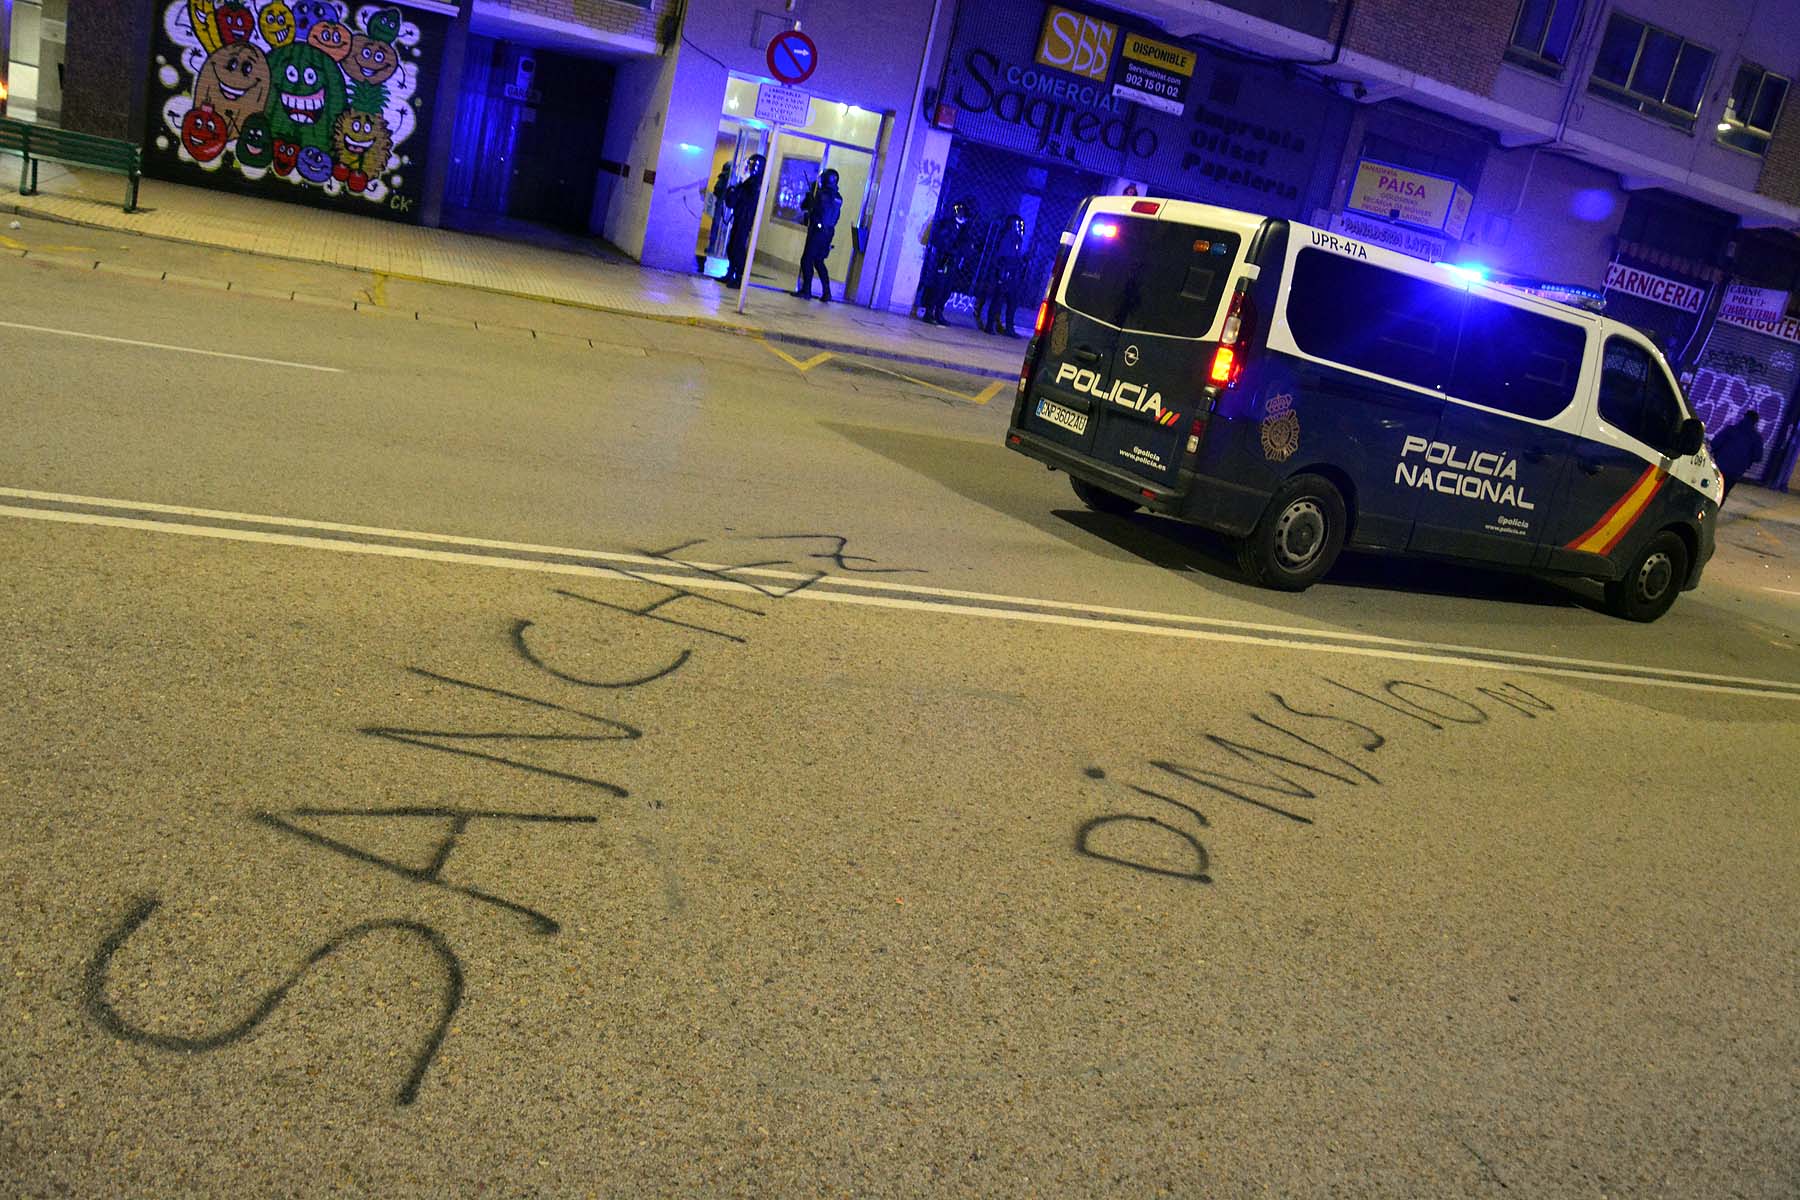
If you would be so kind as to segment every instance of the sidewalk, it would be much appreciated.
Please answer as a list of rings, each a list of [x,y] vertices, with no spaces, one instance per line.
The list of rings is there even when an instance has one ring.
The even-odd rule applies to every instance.
[[[42,164],[37,196],[18,195],[18,158],[0,158],[0,211],[173,241],[315,264],[334,265],[412,281],[476,289],[499,294],[766,337],[789,344],[961,371],[1002,380],[1016,379],[1025,343],[991,337],[969,328],[932,328],[905,316],[842,304],[809,303],[772,288],[753,288],[743,317],[736,312],[737,293],[702,275],[661,271],[512,242],[144,179],[137,213],[122,212],[126,183],[121,176]]]
[[[1725,507],[1724,515],[1752,521],[1766,521],[1796,526],[1800,526],[1800,495],[1778,491],[1745,482],[1735,487]]]

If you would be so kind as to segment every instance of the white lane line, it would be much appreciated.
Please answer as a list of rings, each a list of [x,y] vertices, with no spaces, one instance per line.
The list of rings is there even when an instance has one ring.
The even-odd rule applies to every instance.
[[[1800,597],[1800,591],[1770,587],[1765,587],[1763,590],[1777,594]]]
[[[0,327],[42,334],[82,339],[143,348],[326,373],[341,373],[344,369],[240,354],[173,345],[4,321],[0,321]]]
[[[1150,635],[1177,639],[1279,648],[1313,653],[1454,666],[1477,670],[1507,671],[1755,698],[1800,701],[1800,691],[1769,690],[1786,686],[1781,680],[1746,680],[1758,686],[1735,686],[1659,676],[1586,671],[1528,661],[1498,662],[1449,654],[1342,645],[1032,611],[969,606],[891,596],[860,595],[822,590],[815,587],[791,593],[796,598],[825,602]],[[53,522],[129,529],[206,538],[327,550],[337,552],[595,578],[649,581],[682,588],[759,594],[752,587],[727,580],[545,562],[470,553],[349,542],[337,539],[162,522],[135,518],[0,506],[0,516]],[[670,560],[647,560],[667,566]]]
[[[1649,672],[1681,679],[1778,687],[1781,681],[1609,661],[1407,639],[1313,627],[1289,626],[1037,598],[911,585],[850,575],[833,575],[820,582],[905,596],[926,596],[1121,618],[1131,621],[1158,621],[1193,627],[1269,635],[1279,638],[1319,638],[1399,649],[1485,657],[1615,672]],[[666,568],[671,560],[649,556],[504,541],[172,505],[0,487],[0,496],[135,511],[234,521],[316,531],[356,534],[455,546],[581,558],[594,561]],[[684,559],[684,566],[795,583],[811,580],[813,575],[765,568],[743,569]]]

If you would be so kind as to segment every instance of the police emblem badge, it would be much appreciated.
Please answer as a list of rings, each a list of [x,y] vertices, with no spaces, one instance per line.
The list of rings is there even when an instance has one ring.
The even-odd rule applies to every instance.
[[[1265,405],[1265,415],[1261,425],[1261,444],[1266,460],[1273,462],[1285,462],[1298,451],[1300,438],[1300,423],[1298,415],[1293,409],[1293,396],[1285,393],[1270,398]]]

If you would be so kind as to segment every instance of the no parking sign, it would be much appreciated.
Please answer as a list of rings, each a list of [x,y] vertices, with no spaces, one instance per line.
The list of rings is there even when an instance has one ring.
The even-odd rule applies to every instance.
[[[798,85],[810,77],[816,69],[818,60],[817,47],[810,37],[797,29],[782,32],[770,41],[766,55],[766,61],[772,76],[786,85]]]

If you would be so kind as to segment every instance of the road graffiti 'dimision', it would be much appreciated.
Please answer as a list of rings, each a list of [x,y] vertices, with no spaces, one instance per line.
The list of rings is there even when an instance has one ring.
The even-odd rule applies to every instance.
[[[916,569],[878,566],[875,559],[849,553],[847,538],[833,534],[782,534],[709,541],[698,539],[639,554],[681,575],[727,582],[750,600],[725,599],[615,566],[610,572],[655,590],[648,603],[629,605],[561,587],[549,592],[556,616],[607,614],[601,619],[651,622],[669,641],[666,650],[641,662],[620,664],[617,677],[593,678],[562,669],[534,645],[533,633],[549,615],[515,619],[498,646],[546,677],[547,686],[576,688],[597,698],[625,698],[637,689],[665,684],[696,665],[705,651],[746,645],[753,620],[768,616],[768,603],[779,602],[827,578],[826,570],[798,568],[793,553],[852,574],[896,574]],[[423,804],[379,807],[319,806],[250,813],[250,819],[267,829],[404,882],[467,898],[541,936],[556,936],[562,927],[552,916],[517,900],[444,877],[453,853],[466,833],[532,826],[592,826],[601,819],[595,812],[553,813]],[[415,1052],[394,1101],[400,1107],[413,1104],[465,998],[464,965],[441,930],[410,916],[371,918],[349,926],[302,956],[297,967],[261,997],[248,1014],[218,1032],[191,1036],[157,1033],[124,1014],[109,996],[111,976],[124,949],[162,905],[157,897],[137,898],[87,962],[82,987],[84,1010],[108,1035],[133,1044],[189,1055],[219,1051],[246,1040],[279,1009],[296,983],[342,950],[368,939],[385,946],[422,945],[441,966],[442,983],[429,1013],[429,1032]],[[646,732],[622,720],[552,700],[412,665],[410,675],[494,703],[522,716],[489,724],[428,728],[381,723],[362,726],[359,733],[383,743],[467,758],[572,787],[574,796],[620,802],[633,796],[627,787],[594,771],[565,770],[529,760],[532,747],[571,745],[611,753],[642,744]],[[309,826],[319,818],[414,822],[442,831],[425,866],[410,865]],[[786,545],[790,557],[759,558],[733,566],[705,565],[676,556],[705,548],[708,559],[729,558],[732,547]],[[777,586],[765,582],[769,572],[792,575]]]
[[[1207,796],[1222,796],[1275,818],[1308,826],[1316,821],[1307,803],[1329,798],[1313,788],[1383,786],[1382,779],[1350,754],[1374,757],[1390,739],[1372,724],[1333,712],[1300,707],[1278,692],[1270,692],[1275,711],[1247,713],[1258,731],[1230,738],[1211,731],[1200,736],[1209,754],[1200,763],[1150,759],[1151,781],[1174,792],[1188,784],[1194,804],[1141,784],[1112,779],[1104,768],[1088,767],[1083,774],[1090,780],[1115,784],[1131,793],[1139,810],[1096,816],[1081,823],[1074,834],[1075,853],[1103,864],[1199,884],[1212,884],[1211,858],[1198,832],[1214,825],[1197,804]],[[1493,717],[1480,700],[1530,721],[1556,711],[1553,705],[1513,682],[1475,689],[1475,700],[1417,680],[1391,679],[1368,691],[1325,677],[1322,684],[1366,703],[1350,706],[1370,722],[1405,717],[1409,732],[1423,727],[1440,735],[1454,727],[1486,725]],[[1150,831],[1170,841],[1178,867],[1097,848],[1096,835],[1108,829]],[[1305,726],[1311,736],[1293,727],[1296,720],[1324,722],[1337,730],[1344,753],[1323,744],[1326,728]],[[1312,761],[1297,756],[1303,747],[1314,755]],[[1162,806],[1141,811],[1143,800]],[[1242,764],[1247,764],[1256,774],[1246,778]]]

